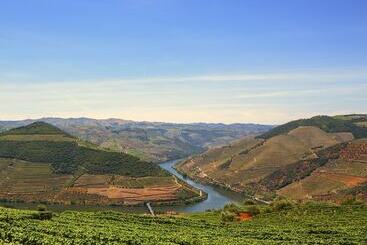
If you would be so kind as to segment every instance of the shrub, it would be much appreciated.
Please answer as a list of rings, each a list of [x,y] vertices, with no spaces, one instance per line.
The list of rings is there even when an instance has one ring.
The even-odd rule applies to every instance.
[[[233,222],[237,220],[237,214],[232,212],[226,211],[222,211],[221,214],[221,220],[224,222]]]
[[[281,199],[283,200],[278,200],[272,203],[272,206],[274,211],[278,211],[287,210],[293,208],[294,205],[293,202],[290,201],[285,199]]]
[[[255,201],[251,199],[246,199],[248,200],[245,200],[243,204],[246,205],[256,205]]]
[[[32,216],[34,219],[43,220],[49,220],[53,217],[53,213],[50,211],[39,211],[39,212],[32,214]]]
[[[44,211],[48,210],[47,209],[46,205],[41,204],[37,206],[37,210],[41,212]]]
[[[360,205],[364,204],[363,202],[358,200],[354,197],[346,199],[340,204],[343,205]]]
[[[260,214],[260,208],[258,206],[254,205],[253,206],[249,206],[247,209],[247,213],[248,212],[253,216]]]
[[[273,212],[273,209],[269,206],[267,206],[260,211],[263,213],[269,213]]]
[[[230,212],[235,214],[239,214],[237,213],[241,212],[240,208],[236,205],[233,203],[229,203],[231,204],[226,204],[223,209],[223,211]]]

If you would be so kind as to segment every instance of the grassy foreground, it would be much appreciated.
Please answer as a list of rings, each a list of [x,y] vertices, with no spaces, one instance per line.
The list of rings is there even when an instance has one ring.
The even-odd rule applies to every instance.
[[[346,206],[330,206],[314,204],[295,207],[289,210],[257,215],[253,220],[240,223],[223,223],[218,212],[211,212],[189,215],[182,217],[154,217],[113,212],[73,212],[69,211],[56,215],[50,219],[41,220],[37,211],[30,211],[0,208],[0,244],[134,244],[219,244],[223,245],[244,244],[367,244],[367,207],[362,205]]]

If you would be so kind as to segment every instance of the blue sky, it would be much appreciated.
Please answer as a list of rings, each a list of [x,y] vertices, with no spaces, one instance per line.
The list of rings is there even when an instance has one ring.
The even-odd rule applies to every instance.
[[[359,0],[168,0],[2,0],[0,6],[0,119],[35,118],[45,116],[109,118],[113,117],[138,120],[184,122],[242,122],[281,123],[293,119],[321,114],[366,113],[367,95],[367,1]]]

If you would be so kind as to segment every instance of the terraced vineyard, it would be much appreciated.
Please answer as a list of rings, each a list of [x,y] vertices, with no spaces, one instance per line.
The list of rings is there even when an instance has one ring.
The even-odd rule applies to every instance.
[[[257,196],[263,199],[271,200],[277,195],[299,200],[330,200],[340,203],[349,195],[358,192],[357,199],[367,201],[364,186],[367,182],[367,129],[358,125],[367,121],[366,115],[346,115],[335,117],[321,116],[293,121],[279,126],[257,137],[248,137],[229,145],[209,150],[201,154],[192,156],[179,163],[176,167],[179,171],[194,179],[226,187],[235,191]]]
[[[143,161],[131,155],[103,150],[92,144],[75,138],[53,126],[42,122],[37,122],[26,126],[10,130],[0,134],[0,199],[9,201],[36,202],[42,202],[58,204],[101,205],[141,205],[145,202],[168,203],[180,203],[188,201],[196,201],[203,198],[198,191],[189,186],[182,183],[155,164]]]
[[[299,206],[290,210],[274,213],[263,214],[256,216],[253,220],[240,223],[221,223],[219,213],[213,212],[194,214],[182,217],[158,217],[110,212],[74,212],[68,211],[55,216],[49,220],[38,220],[36,211],[27,211],[12,209],[0,208],[0,243],[11,244],[121,244],[217,244],[225,245],[242,244],[367,244],[367,206],[330,206],[313,204],[305,206]]]

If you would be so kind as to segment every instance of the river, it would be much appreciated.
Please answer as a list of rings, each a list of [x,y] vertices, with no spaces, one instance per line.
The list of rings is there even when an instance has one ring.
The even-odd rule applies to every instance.
[[[235,203],[244,201],[244,195],[218,187],[207,184],[203,184],[190,179],[184,177],[174,169],[174,165],[180,160],[173,160],[160,164],[161,167],[166,170],[173,174],[190,185],[198,189],[202,190],[208,194],[208,198],[201,202],[189,205],[184,206],[170,207],[170,209],[180,212],[197,212],[204,211],[208,209],[217,209],[222,208],[225,204],[233,202]]]

